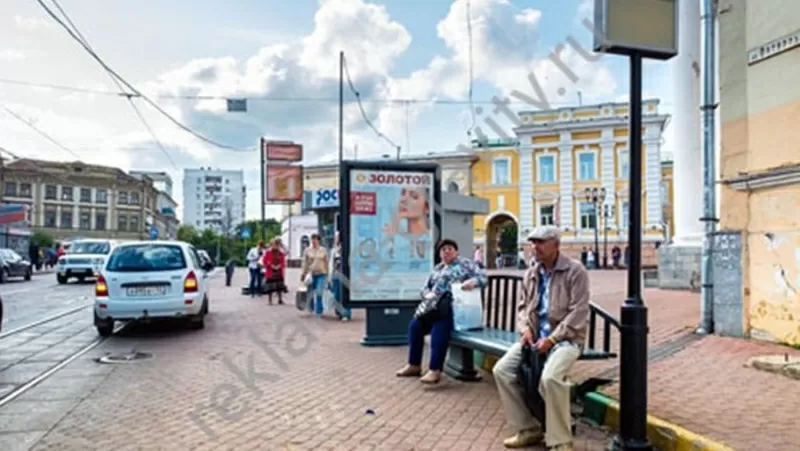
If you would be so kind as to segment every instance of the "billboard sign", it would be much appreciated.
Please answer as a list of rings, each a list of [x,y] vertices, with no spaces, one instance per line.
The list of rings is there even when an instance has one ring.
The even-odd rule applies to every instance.
[[[302,144],[284,141],[272,141],[262,140],[262,152],[264,152],[265,158],[268,161],[299,162],[303,160],[303,148]]]
[[[274,165],[266,164],[266,189],[265,198],[266,202],[301,202],[303,195],[303,187],[302,166],[280,165]]]
[[[434,248],[438,239],[440,218],[437,206],[440,200],[440,171],[438,165],[391,163],[349,162],[349,165],[343,165],[341,179],[345,181],[340,189],[340,213],[342,217],[343,275],[349,283],[344,295],[345,304],[370,304],[415,303],[419,301],[420,290],[433,270],[435,262]]]

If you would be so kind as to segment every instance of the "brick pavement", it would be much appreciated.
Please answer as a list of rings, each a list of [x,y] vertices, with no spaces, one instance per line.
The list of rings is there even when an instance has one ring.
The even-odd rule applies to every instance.
[[[240,271],[232,288],[222,288],[221,278],[216,278],[207,328],[199,332],[166,326],[142,326],[114,338],[0,410],[0,449],[29,449],[21,443],[35,443],[33,450],[163,450],[286,449],[487,450],[502,449],[501,440],[509,433],[491,376],[481,383],[462,383],[448,379],[437,387],[425,388],[414,380],[398,380],[393,373],[405,360],[406,348],[364,348],[358,343],[365,329],[361,312],[349,323],[308,317],[291,306],[267,306],[265,301],[238,295],[245,276]],[[153,358],[128,364],[102,365],[91,360],[107,352],[124,352],[132,350],[153,353]],[[603,450],[609,437],[602,431],[581,424],[576,450]]]

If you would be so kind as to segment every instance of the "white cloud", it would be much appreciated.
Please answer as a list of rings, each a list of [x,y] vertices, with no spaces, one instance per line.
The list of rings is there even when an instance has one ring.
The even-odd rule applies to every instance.
[[[0,51],[0,61],[12,62],[15,61],[24,60],[25,58],[24,53],[14,49],[4,49]]]
[[[14,16],[14,22],[17,28],[27,31],[32,31],[52,28],[53,24],[42,18],[38,17],[29,17],[18,15]]]

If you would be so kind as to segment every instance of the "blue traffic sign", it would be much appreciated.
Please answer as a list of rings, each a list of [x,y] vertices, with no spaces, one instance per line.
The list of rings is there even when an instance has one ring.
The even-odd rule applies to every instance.
[[[158,229],[156,226],[152,225],[150,227],[150,239],[153,240],[157,240],[158,238]]]
[[[249,239],[251,236],[251,232],[250,228],[243,228],[241,231],[241,238],[247,240],[245,239]]]

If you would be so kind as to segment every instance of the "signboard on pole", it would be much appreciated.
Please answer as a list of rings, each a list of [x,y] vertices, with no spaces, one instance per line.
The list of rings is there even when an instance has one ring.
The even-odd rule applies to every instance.
[[[265,202],[298,202],[302,201],[303,191],[302,167],[290,165],[274,165],[266,163],[266,185]]]
[[[265,158],[268,161],[299,162],[303,160],[303,146],[300,144],[284,141],[270,141],[262,140],[262,152],[264,152]]]
[[[437,207],[441,199],[439,166],[434,164],[381,163],[371,162],[343,162],[341,170],[339,192],[343,265],[342,272],[348,283],[343,296],[345,304],[359,307],[398,304],[416,304],[419,300],[419,291],[433,270],[435,259],[434,250],[439,233],[441,219]]]
[[[247,112],[247,99],[241,98],[243,99],[226,99],[227,112]]]

